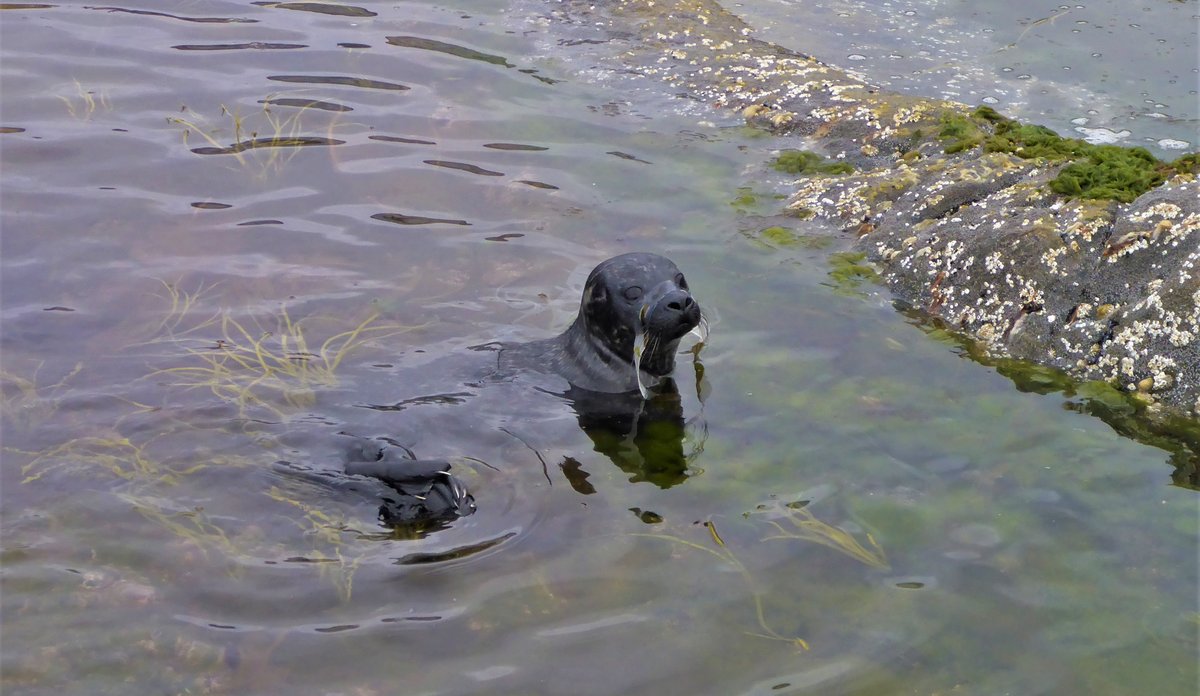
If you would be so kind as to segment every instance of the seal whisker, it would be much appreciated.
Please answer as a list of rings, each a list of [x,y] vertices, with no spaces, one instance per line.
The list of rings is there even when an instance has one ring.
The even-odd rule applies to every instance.
[[[638,390],[643,399],[648,400],[650,399],[649,391],[643,381],[641,367],[641,360],[647,348],[646,343],[646,334],[643,328],[639,327],[635,336],[633,351],[633,370],[635,374]],[[646,309],[644,305],[641,312],[644,317]]]
[[[700,343],[706,342],[709,334],[709,323],[707,317],[704,313],[701,313],[699,321],[697,324],[689,333],[695,335]]]

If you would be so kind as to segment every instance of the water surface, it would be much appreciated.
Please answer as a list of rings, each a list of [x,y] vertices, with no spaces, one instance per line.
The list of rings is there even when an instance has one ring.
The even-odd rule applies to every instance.
[[[763,2],[722,2],[723,6],[749,22],[758,37],[800,49],[824,61],[862,73],[875,85],[922,96],[938,96],[972,105],[987,104],[1013,118],[1045,125],[1061,133],[1090,140],[1142,146],[1169,160],[1198,147],[1200,123],[1200,48],[1197,43],[1200,8],[1195,0],[1089,0],[1064,4],[1041,0],[983,3],[954,0],[845,0],[817,3],[794,0],[770,0]]]
[[[816,693],[1190,693],[1196,683],[1196,492],[1173,485],[1167,452],[1123,438],[1082,410],[1111,396],[1098,388],[1017,390],[1006,376],[966,358],[960,343],[898,314],[882,290],[830,257],[849,243],[800,228],[789,244],[765,244],[758,233],[787,184],[763,166],[775,144],[720,114],[672,108],[651,82],[586,72],[552,23],[527,22],[489,3],[141,3],[102,7],[67,2],[0,10],[3,269],[2,665],[9,693]],[[603,443],[583,433],[571,412],[529,384],[477,385],[477,345],[548,337],[571,320],[586,273],[602,258],[634,249],[667,253],[679,264],[714,326],[708,344],[679,358],[681,427]],[[479,501],[479,513],[418,539],[378,526],[371,492],[339,490],[280,473],[276,461],[335,471],[340,429],[389,436],[423,456],[450,456]],[[666,456],[685,458],[671,476],[654,475],[652,464]]]

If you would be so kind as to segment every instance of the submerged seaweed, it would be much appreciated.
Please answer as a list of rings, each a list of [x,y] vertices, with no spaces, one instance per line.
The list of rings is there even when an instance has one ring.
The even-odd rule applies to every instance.
[[[817,519],[806,507],[797,505],[762,506],[753,513],[746,513],[745,518],[767,514],[767,522],[779,532],[763,537],[762,541],[801,541],[813,543],[844,554],[873,568],[889,569],[884,551],[870,534],[866,534],[868,547],[863,545],[850,533]],[[661,539],[690,548],[708,553],[728,564],[738,572],[749,587],[753,588],[757,586],[752,573],[728,545],[719,533],[714,522],[710,520],[703,523],[712,546],[673,535],[640,533],[633,536]],[[764,593],[753,589],[751,594],[755,609],[757,623],[762,632],[746,631],[747,635],[786,642],[801,650],[809,650],[809,643],[802,638],[785,636],[774,629],[768,620]]]
[[[187,327],[180,326],[184,316],[195,303],[195,295],[182,292],[172,285],[164,283],[172,303],[155,343],[172,343],[181,347],[194,364],[161,368],[150,375],[175,377],[173,386],[208,389],[221,400],[236,406],[244,416],[250,408],[264,408],[278,418],[286,416],[278,402],[293,410],[311,404],[316,389],[336,386],[339,367],[348,354],[372,340],[380,340],[416,328],[378,322],[379,316],[372,314],[351,328],[333,332],[318,343],[312,340],[305,320],[293,320],[285,306],[272,319],[274,326],[266,329],[256,318],[253,331],[225,311]],[[216,335],[199,338],[215,327]]]

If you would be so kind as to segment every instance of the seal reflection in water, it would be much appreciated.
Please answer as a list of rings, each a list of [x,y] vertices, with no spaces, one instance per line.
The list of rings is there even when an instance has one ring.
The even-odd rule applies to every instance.
[[[499,344],[497,376],[536,372],[564,377],[571,386],[564,395],[578,414],[579,423],[600,452],[610,457],[621,469],[666,488],[686,478],[682,444],[684,425],[679,396],[671,377],[680,340],[697,327],[703,336],[706,324],[683,275],[672,261],[654,253],[629,253],[599,263],[587,279],[577,317],[567,330],[554,338],[518,344]],[[448,521],[475,511],[474,498],[449,471],[449,464],[439,460],[420,460],[393,456],[394,450],[359,444],[345,468],[346,473],[382,479],[399,494],[381,507],[381,520],[392,525]],[[562,467],[573,487],[581,493],[593,492],[584,476],[572,476],[579,463],[568,461]],[[632,434],[635,447],[625,447],[624,438]]]

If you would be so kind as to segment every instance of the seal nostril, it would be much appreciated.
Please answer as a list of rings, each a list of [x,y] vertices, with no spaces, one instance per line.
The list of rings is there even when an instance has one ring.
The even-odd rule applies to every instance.
[[[673,302],[668,303],[667,307],[672,310],[679,311],[683,308],[679,302]]]

